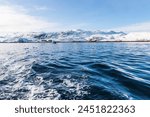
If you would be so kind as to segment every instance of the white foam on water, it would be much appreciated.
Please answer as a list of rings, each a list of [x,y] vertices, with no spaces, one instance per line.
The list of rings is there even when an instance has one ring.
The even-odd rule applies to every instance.
[[[67,91],[68,89],[71,93],[75,93],[76,96],[82,96],[88,94],[88,91],[84,90],[85,86],[86,88],[87,86],[85,82],[85,78],[84,80],[80,80],[80,82],[75,79],[71,78],[72,79],[63,79],[63,84],[62,82],[63,87],[67,88]]]
[[[56,89],[51,88],[49,89],[45,89],[44,85],[41,83],[46,82],[42,79],[44,78],[40,76],[38,76],[34,79],[36,79],[34,84],[32,85],[27,85],[28,89],[30,90],[28,94],[27,93],[27,98],[28,96],[29,100],[34,100],[36,99],[37,101],[37,99],[44,100],[42,99],[47,100],[58,100],[60,98],[60,94],[58,93]],[[51,85],[52,84],[49,80],[48,83],[48,85]]]

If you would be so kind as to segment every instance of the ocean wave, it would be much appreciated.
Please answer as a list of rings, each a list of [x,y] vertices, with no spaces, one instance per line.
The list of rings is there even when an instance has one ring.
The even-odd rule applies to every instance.
[[[117,99],[121,100],[144,99],[150,99],[150,82],[149,77],[150,73],[149,71],[150,67],[149,66],[150,64],[148,60],[150,58],[150,54],[143,55],[144,48],[141,52],[139,52],[137,44],[131,47],[126,45],[128,49],[130,48],[134,51],[120,50],[121,46],[116,45],[118,50],[118,53],[112,51],[113,55],[106,54],[102,52],[104,51],[109,53],[110,49],[103,44],[96,45],[98,49],[96,53],[93,52],[91,47],[95,47],[95,44],[90,44],[90,48],[88,48],[89,44],[79,44],[77,49],[76,45],[72,44],[70,47],[68,44],[66,49],[66,44],[59,44],[54,47],[50,44],[40,45],[39,44],[35,45],[33,44],[21,46],[14,43],[14,50],[9,50],[8,45],[5,45],[3,51],[0,51],[4,55],[5,59],[0,58],[0,70],[0,100],[8,100],[12,99],[17,100],[22,99],[27,100],[31,99],[32,100],[79,100],[85,99],[89,100],[100,99]],[[99,46],[106,47],[105,50],[100,50]],[[147,50],[148,45],[143,47]],[[49,49],[50,47],[54,48],[53,50]],[[83,46],[85,46],[86,50],[84,50]],[[80,55],[80,52],[85,54]],[[15,48],[19,47],[19,49]]]

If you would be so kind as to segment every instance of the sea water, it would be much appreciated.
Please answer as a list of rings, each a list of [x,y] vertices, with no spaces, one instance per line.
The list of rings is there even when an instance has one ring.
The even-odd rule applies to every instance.
[[[107,99],[109,100],[114,99],[123,100],[146,99],[150,99],[150,43],[134,42],[123,42],[117,43],[59,43],[55,44],[49,43],[1,43],[0,46],[0,100],[18,100],[22,99],[26,100],[31,99],[36,100],[40,99],[57,100],[82,100],[102,100]]]

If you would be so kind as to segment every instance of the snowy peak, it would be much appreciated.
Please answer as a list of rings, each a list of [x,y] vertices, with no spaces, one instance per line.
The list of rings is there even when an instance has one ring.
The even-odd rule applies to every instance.
[[[51,42],[55,41],[62,42],[83,42],[87,41],[91,42],[108,41],[150,41],[150,33],[148,32],[139,32],[129,33],[127,34],[123,32],[107,31],[109,32],[102,31],[96,30],[98,31],[87,31],[79,29],[77,30],[73,30],[57,32],[51,32],[47,33],[43,32],[39,32],[21,33],[0,33],[0,42],[17,42],[21,43],[34,42]]]

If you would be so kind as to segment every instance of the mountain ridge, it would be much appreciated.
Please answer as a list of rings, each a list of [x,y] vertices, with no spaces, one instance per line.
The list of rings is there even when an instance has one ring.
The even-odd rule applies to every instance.
[[[118,41],[150,41],[150,32],[133,32],[129,33],[113,31],[99,31],[101,30],[91,31],[78,29],[76,30],[72,30],[56,32],[36,32],[22,33],[18,32],[6,33],[0,33],[0,42],[5,42],[9,43],[14,42],[22,43],[35,42],[54,42],[52,41],[61,42],[92,42],[115,41],[113,42]]]

